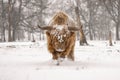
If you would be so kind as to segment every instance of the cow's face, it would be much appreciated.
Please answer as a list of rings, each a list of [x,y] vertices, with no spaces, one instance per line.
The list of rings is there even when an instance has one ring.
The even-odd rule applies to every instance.
[[[56,51],[61,52],[65,51],[66,47],[66,44],[68,37],[69,39],[70,33],[68,29],[67,25],[56,25],[52,27],[54,28],[51,30],[52,42],[53,46]]]
[[[65,50],[67,47],[67,41],[71,34],[70,32],[73,31],[71,32],[76,31],[80,30],[81,29],[74,26],[62,25],[57,25],[49,26],[41,27],[38,25],[39,28],[43,30],[46,30],[50,32],[50,37],[51,35],[52,42],[51,42],[53,46],[56,51],[61,52],[65,51]]]

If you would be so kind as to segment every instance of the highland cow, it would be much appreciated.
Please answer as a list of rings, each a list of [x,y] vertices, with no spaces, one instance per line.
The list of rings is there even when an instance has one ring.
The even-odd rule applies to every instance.
[[[58,60],[58,63],[56,64],[59,64],[59,59],[63,59],[67,57],[69,59],[73,61],[74,61],[74,49],[76,37],[76,35],[75,31],[77,31],[80,29],[76,27],[75,28],[75,24],[73,20],[65,13],[61,11],[59,12],[57,12],[53,17],[48,26],[42,27],[41,27],[38,25],[39,28],[43,30],[46,30],[47,42],[49,52],[52,54],[52,59],[54,60]]]

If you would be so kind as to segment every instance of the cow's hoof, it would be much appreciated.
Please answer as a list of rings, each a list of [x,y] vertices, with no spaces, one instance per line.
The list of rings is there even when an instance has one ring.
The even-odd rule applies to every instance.
[[[60,65],[60,61],[56,60],[52,60],[52,63],[55,65],[59,66]]]
[[[58,66],[61,64],[59,63],[55,64]]]
[[[65,59],[61,58],[58,58],[57,63],[58,67],[60,64],[60,63]]]
[[[65,58],[60,58],[60,62],[63,62]]]

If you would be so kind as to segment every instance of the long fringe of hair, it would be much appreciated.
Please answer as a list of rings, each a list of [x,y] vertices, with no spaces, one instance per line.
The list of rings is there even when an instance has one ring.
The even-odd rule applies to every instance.
[[[56,13],[53,17],[49,24],[52,25],[56,25],[54,24],[60,25],[67,24],[68,20],[68,16],[65,12],[61,11],[60,11]]]

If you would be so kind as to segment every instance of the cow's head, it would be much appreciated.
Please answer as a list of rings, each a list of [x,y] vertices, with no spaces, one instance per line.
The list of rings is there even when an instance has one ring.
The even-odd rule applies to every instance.
[[[74,31],[80,30],[79,29],[75,27],[71,27],[67,25],[55,25],[53,26],[49,26],[43,27],[37,26],[43,30],[45,30],[49,31],[49,34],[52,40],[51,42],[53,46],[56,51],[61,52],[65,51],[65,50],[67,47],[67,41]]]

